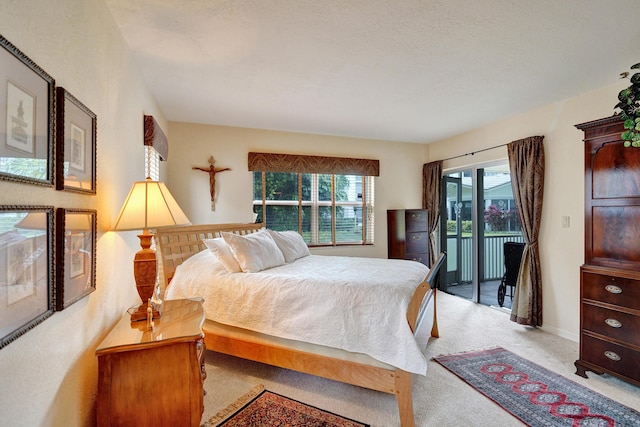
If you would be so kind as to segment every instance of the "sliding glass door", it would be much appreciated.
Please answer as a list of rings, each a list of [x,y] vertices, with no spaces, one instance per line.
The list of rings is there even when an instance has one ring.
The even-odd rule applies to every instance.
[[[472,237],[471,229],[472,223],[472,201],[470,196],[471,192],[469,186],[470,180],[465,178],[471,171],[466,171],[448,174],[443,177],[443,194],[441,218],[441,247],[447,251],[447,263],[446,276],[442,286],[443,290],[471,299],[472,295],[471,278],[471,261],[468,251]]]
[[[503,248],[505,242],[522,242],[521,228],[514,202],[508,165],[506,162],[500,164],[490,165],[446,173],[443,178],[443,195],[441,217],[441,247],[447,251],[447,267],[445,280],[441,286],[444,291],[487,305],[498,305],[498,287],[504,273],[504,257]],[[511,307],[510,287],[504,302],[504,307]]]
[[[478,266],[479,272],[478,289],[479,297],[478,302],[488,305],[498,305],[498,288],[503,277],[505,269],[504,252],[504,244],[508,242],[523,242],[519,218],[514,200],[509,168],[506,162],[505,163],[477,169],[478,194],[478,200],[483,201],[479,205],[478,216],[481,220],[478,230]],[[513,287],[508,287],[506,297],[503,302],[503,307],[510,308]]]

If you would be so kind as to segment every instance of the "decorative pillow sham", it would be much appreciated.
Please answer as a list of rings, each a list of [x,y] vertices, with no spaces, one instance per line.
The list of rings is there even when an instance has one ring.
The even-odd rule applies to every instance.
[[[243,272],[256,272],[285,264],[285,259],[283,254],[269,233],[265,229],[260,231],[246,235],[239,235],[227,232],[221,232],[222,237],[228,245]]]
[[[308,247],[299,233],[295,231],[284,231],[280,232],[271,230],[267,230],[284,256],[286,262],[289,263],[297,259],[310,255]]]
[[[230,248],[221,236],[220,238],[207,239],[203,239],[203,242],[207,247],[218,259],[222,264],[227,272],[231,273],[240,272],[242,271]]]

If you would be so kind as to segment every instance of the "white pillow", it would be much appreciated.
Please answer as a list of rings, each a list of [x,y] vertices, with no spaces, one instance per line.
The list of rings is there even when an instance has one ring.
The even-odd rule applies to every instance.
[[[260,231],[246,235],[239,235],[228,232],[220,232],[223,238],[230,248],[234,256],[243,272],[256,272],[285,264],[284,256],[269,233],[265,229]]]
[[[297,259],[310,255],[308,247],[299,233],[295,231],[284,231],[280,232],[271,230],[268,230],[276,244],[283,254],[286,262],[289,263]]]
[[[214,238],[212,239],[203,239],[203,242],[207,247],[218,259],[229,273],[241,272],[242,271],[240,267],[231,250],[223,238]]]

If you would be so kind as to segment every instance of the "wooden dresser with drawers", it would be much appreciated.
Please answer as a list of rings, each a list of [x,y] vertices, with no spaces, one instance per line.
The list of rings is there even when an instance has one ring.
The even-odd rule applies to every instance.
[[[608,373],[640,386],[640,148],[625,148],[620,137],[623,127],[622,121],[616,116],[577,125],[584,132],[585,152],[585,264],[581,267],[580,326],[580,356],[576,362],[577,374],[587,378],[586,370],[599,374]]]
[[[387,216],[388,238],[388,258],[414,260],[429,266],[429,259],[428,252],[429,248],[428,237],[428,229],[427,210],[423,209],[405,209],[400,210],[387,210]]]

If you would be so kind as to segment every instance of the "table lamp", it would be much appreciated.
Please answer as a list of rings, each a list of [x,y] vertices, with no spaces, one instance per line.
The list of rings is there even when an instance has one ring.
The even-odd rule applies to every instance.
[[[148,302],[153,296],[157,278],[157,271],[156,252],[150,247],[153,236],[148,230],[169,226],[190,224],[188,219],[166,187],[164,183],[148,179],[134,183],[115,222],[113,229],[115,231],[137,230],[142,229],[142,233],[138,235],[142,249],[136,253],[134,260],[134,276],[138,293],[142,301],[142,305],[131,315],[131,321],[145,320],[148,316],[147,312]],[[160,313],[153,307],[153,318],[159,317]]]

